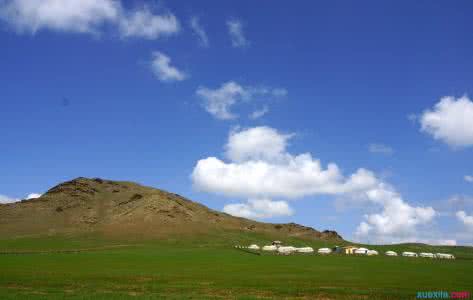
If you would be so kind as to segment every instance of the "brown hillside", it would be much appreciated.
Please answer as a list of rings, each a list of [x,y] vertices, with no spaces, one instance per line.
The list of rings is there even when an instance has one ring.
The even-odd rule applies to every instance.
[[[93,232],[124,237],[145,237],[150,238],[175,234],[193,234],[204,233],[214,230],[230,230],[265,233],[281,236],[289,236],[310,239],[318,239],[343,240],[335,231],[320,231],[293,223],[285,224],[277,224],[263,223],[236,217],[220,212],[212,210],[202,205],[175,194],[129,182],[105,180],[97,178],[91,179],[81,177],[55,186],[39,198],[15,203],[0,205],[0,237],[6,237],[45,234],[69,234]]]

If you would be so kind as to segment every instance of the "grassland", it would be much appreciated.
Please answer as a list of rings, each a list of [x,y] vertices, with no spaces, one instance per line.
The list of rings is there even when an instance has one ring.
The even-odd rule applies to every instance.
[[[0,250],[8,254],[0,254],[0,299],[126,299],[130,298],[211,299],[257,299],[261,298],[316,299],[414,299],[417,291],[443,290],[450,291],[473,291],[473,281],[471,276],[473,269],[473,249],[465,247],[439,249],[421,245],[402,245],[390,248],[401,250],[434,251],[441,250],[455,254],[460,259],[449,261],[395,257],[364,257],[304,255],[285,256],[249,254],[232,248],[232,244],[269,241],[267,237],[255,235],[222,235],[185,239],[171,239],[156,241],[111,241],[96,237],[67,238],[59,237],[0,240]],[[328,242],[304,242],[295,239],[287,242],[297,245],[309,245],[314,247],[334,246]],[[388,247],[373,247],[383,251]],[[66,252],[81,249],[85,251]]]

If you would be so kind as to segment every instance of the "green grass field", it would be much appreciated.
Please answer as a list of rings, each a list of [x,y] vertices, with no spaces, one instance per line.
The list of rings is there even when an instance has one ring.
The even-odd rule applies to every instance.
[[[473,291],[473,249],[465,247],[449,247],[442,249],[416,245],[385,246],[371,247],[383,251],[387,249],[423,251],[434,251],[441,250],[455,254],[459,258],[454,261],[379,256],[371,257],[300,255],[286,256],[249,254],[232,248],[232,243],[268,242],[267,237],[236,234],[232,236],[213,237],[194,239],[171,239],[156,241],[109,241],[99,238],[27,238],[11,240],[0,240],[0,290],[0,299],[126,299],[130,298],[211,299],[270,299],[277,298],[300,299],[415,299],[416,291]],[[316,242],[310,243],[293,240],[287,242],[296,245],[309,245],[314,247],[334,246],[330,243]],[[83,249],[83,252],[60,252]]]

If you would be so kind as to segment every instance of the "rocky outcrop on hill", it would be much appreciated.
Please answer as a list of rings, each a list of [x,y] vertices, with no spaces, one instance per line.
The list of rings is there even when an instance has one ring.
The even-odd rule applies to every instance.
[[[0,236],[13,236],[37,234],[68,234],[97,233],[122,237],[141,237],[151,238],[182,233],[203,234],[214,231],[226,231],[224,230],[264,233],[280,237],[296,237],[306,239],[343,240],[335,231],[318,231],[312,228],[293,223],[285,224],[264,223],[236,217],[214,210],[176,194],[130,182],[109,180],[97,178],[88,178],[80,177],[73,180],[62,183],[49,190],[39,198],[8,204],[0,205]]]

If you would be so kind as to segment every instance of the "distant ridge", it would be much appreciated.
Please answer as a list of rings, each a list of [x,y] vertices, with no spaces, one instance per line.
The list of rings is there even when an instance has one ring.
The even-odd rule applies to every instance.
[[[56,234],[71,234],[94,233],[126,238],[157,238],[164,236],[188,233],[194,235],[207,233],[214,230],[227,231],[255,232],[284,237],[294,237],[313,240],[334,240],[343,241],[342,237],[335,231],[326,230],[321,232],[312,228],[293,223],[283,224],[264,223],[236,217],[210,209],[205,206],[176,194],[130,182],[109,180],[97,178],[92,179],[81,177],[62,183],[50,189],[39,198],[13,203],[0,205],[0,237],[9,237],[29,235]]]

